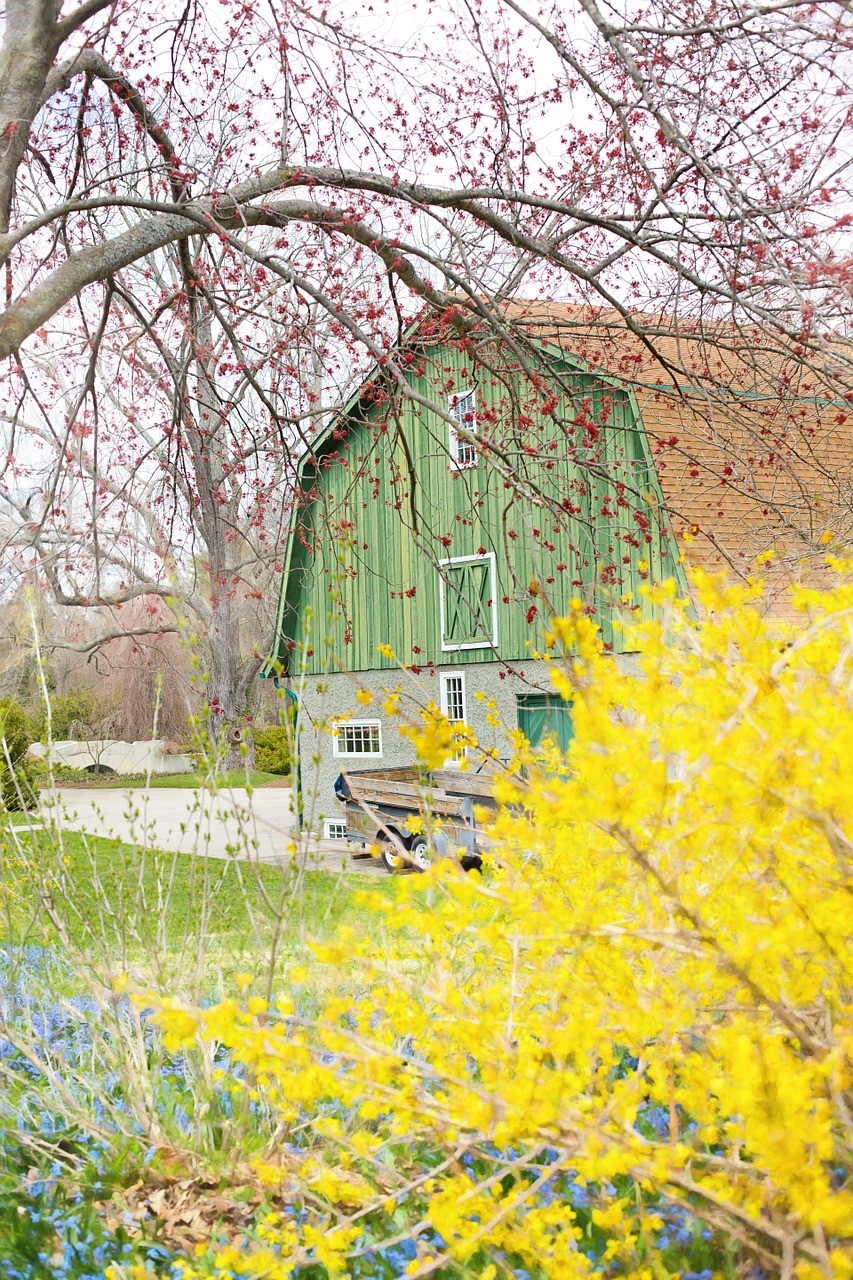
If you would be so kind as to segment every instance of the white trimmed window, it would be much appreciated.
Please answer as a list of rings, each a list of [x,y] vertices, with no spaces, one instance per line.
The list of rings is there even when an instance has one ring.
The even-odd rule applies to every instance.
[[[476,446],[472,441],[460,435],[452,422],[449,426],[449,453],[451,465],[454,469],[467,469],[477,465],[478,457]],[[476,417],[476,397],[474,388],[467,391],[454,394],[449,401],[449,415],[469,432],[476,433],[477,426]]]
[[[333,752],[335,757],[382,757],[381,721],[377,720],[349,720],[332,725],[333,741]]]
[[[440,688],[441,712],[450,723],[458,723],[466,721],[465,684],[464,672],[440,673]],[[445,767],[457,765],[466,758],[467,752],[466,747],[461,747],[445,761]]]
[[[324,826],[324,838],[332,840],[345,840],[347,837],[347,824],[345,820],[339,819],[326,819]]]
[[[453,723],[465,721],[465,687],[464,672],[455,673],[442,673],[440,677],[441,685],[441,710],[446,719]]]
[[[439,561],[439,574],[441,647],[444,652],[497,646],[496,566],[494,552],[481,556],[467,556]]]

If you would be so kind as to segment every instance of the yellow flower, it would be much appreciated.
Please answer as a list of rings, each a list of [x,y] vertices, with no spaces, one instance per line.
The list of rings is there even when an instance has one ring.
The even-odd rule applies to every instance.
[[[294,1019],[286,991],[267,1005],[232,996],[203,1011],[160,1000],[154,1016],[175,1044],[202,1037],[228,1046],[239,1068],[231,1084],[270,1112],[282,1132],[302,1135],[286,1145],[288,1197],[302,1212],[264,1222],[263,1243],[217,1254],[219,1270],[274,1279],[314,1265],[344,1278],[366,1217],[375,1236],[422,1238],[425,1224],[445,1243],[440,1265],[472,1275],[481,1258],[510,1255],[543,1280],[586,1280],[609,1261],[631,1280],[655,1280],[678,1267],[659,1240],[671,1204],[710,1229],[714,1243],[732,1220],[732,1256],[766,1255],[770,1226],[789,1240],[794,1280],[853,1280],[853,1175],[846,1096],[853,1087],[853,952],[851,634],[852,585],[845,577],[829,590],[793,586],[785,603],[794,623],[776,620],[762,607],[761,586],[697,572],[694,583],[703,623],[687,617],[674,583],[649,586],[639,613],[626,616],[619,644],[638,657],[623,665],[607,654],[581,600],[552,623],[551,683],[570,703],[575,739],[564,756],[555,743],[534,748],[510,728],[501,754],[480,752],[469,727],[449,723],[434,703],[400,732],[415,744],[422,764],[437,770],[464,745],[473,766],[516,755],[493,784],[497,808],[485,811],[486,873],[466,876],[452,858],[358,902],[369,929],[341,929],[282,985],[310,982],[316,1007]],[[424,789],[423,812],[408,829],[431,832],[438,811],[452,846],[458,815],[437,786]],[[598,1257],[587,1259],[583,1224],[558,1189],[563,1175],[588,1195]],[[274,1184],[281,1171],[261,1164],[257,1178]],[[409,1264],[410,1275],[431,1265],[423,1254]],[[479,1280],[503,1274],[489,1262]]]
[[[200,1023],[198,1012],[184,1007],[174,1000],[161,998],[151,1002],[155,1004],[155,1010],[151,1019],[161,1028],[163,1043],[168,1050],[176,1051],[195,1042]]]

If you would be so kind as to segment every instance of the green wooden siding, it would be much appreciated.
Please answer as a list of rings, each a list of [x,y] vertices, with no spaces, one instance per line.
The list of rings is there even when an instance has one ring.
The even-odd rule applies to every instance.
[[[643,581],[683,575],[662,516],[662,495],[633,397],[550,354],[543,357],[541,375],[556,369],[564,385],[554,388],[549,413],[540,411],[546,391],[510,374],[487,375],[449,345],[428,350],[422,372],[410,380],[415,395],[448,404],[450,382],[462,390],[476,380],[478,432],[496,443],[494,466],[482,459],[471,469],[453,469],[448,456],[448,424],[437,415],[408,401],[392,414],[386,405],[355,405],[344,438],[330,438],[302,468],[304,500],[295,525],[282,597],[278,659],[292,669],[300,665],[313,674],[327,670],[370,670],[396,666],[376,648],[388,644],[399,661],[421,667],[486,660],[523,661],[541,644],[546,627],[542,591],[558,613],[578,596],[594,611],[605,641],[619,650],[622,632],[612,624],[627,599],[645,615],[650,607],[638,591]],[[491,646],[491,592],[485,590],[487,557],[494,560],[498,644]],[[449,607],[442,636],[440,572],[445,572],[444,604],[456,597],[459,608]],[[483,647],[452,649],[463,634]],[[555,500],[564,506],[557,517],[551,509]],[[467,609],[459,598],[463,578]]]

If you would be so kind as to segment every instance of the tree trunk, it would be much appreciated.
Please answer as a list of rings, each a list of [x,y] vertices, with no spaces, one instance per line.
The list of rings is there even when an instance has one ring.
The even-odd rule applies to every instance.
[[[190,413],[187,424],[198,504],[196,522],[208,556],[210,619],[207,630],[210,664],[207,687],[211,744],[226,769],[254,766],[254,746],[247,716],[247,690],[260,665],[252,659],[244,661],[241,651],[238,593],[242,584],[238,531],[245,514],[241,509],[241,492],[237,478],[229,474],[225,460],[227,452],[227,412],[219,400],[213,370],[213,343],[211,315],[205,300],[196,294],[191,282],[187,281],[190,336],[196,386],[197,420]]]
[[[0,83],[2,87],[0,98],[0,137],[2,141],[2,159],[0,163],[0,234],[8,230],[17,171],[28,143],[32,122],[39,107],[44,84],[56,50],[56,21],[60,5],[50,0],[11,0],[7,7],[5,36],[0,54]]]
[[[212,581],[212,619],[208,633],[210,668],[208,675],[208,702],[210,710],[209,730],[212,748],[216,751],[217,757],[228,770],[254,767],[254,745],[247,715],[247,698],[252,663],[248,671],[240,650],[239,621],[234,599],[223,582],[218,588]]]

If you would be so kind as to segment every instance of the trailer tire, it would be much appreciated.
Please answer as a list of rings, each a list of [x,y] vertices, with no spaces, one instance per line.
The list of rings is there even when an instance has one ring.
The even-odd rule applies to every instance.
[[[393,873],[398,871],[404,866],[404,860],[394,842],[386,837],[381,837],[380,848],[380,857],[385,867],[388,871]]]
[[[426,836],[419,834],[413,837],[409,845],[409,860],[412,866],[419,872],[426,872],[432,863],[433,857]]]

